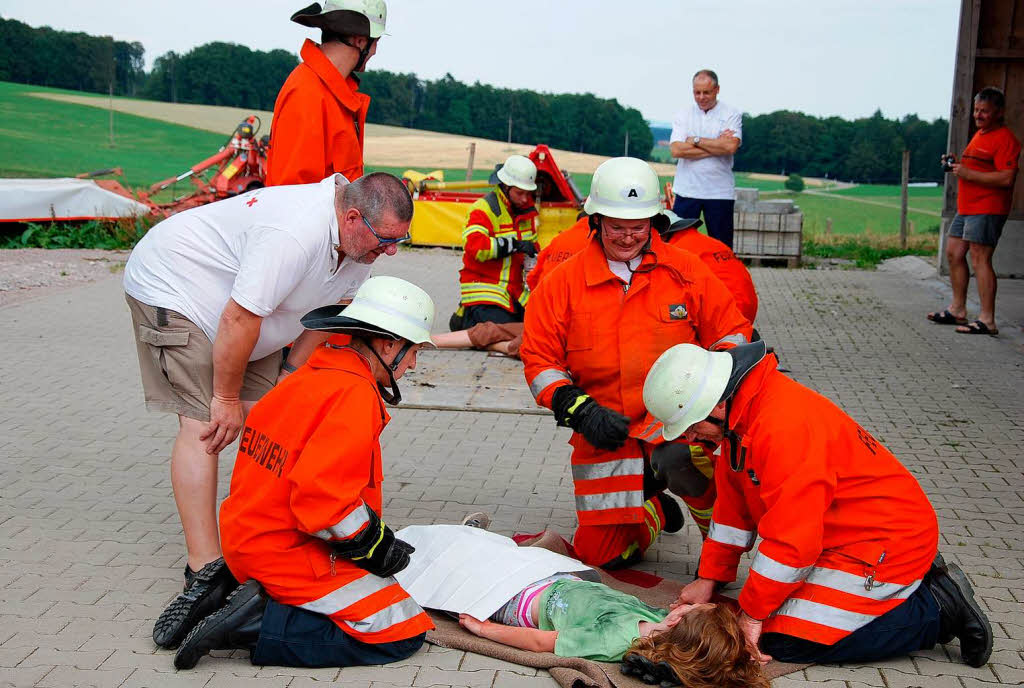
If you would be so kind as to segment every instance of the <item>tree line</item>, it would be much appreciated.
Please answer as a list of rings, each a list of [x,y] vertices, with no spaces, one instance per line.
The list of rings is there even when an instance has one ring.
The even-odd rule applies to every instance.
[[[886,119],[879,109],[871,117],[848,120],[837,117],[821,118],[797,112],[780,111],[754,116],[743,116],[743,142],[734,159],[734,168],[739,171],[790,174],[868,183],[900,184],[902,150],[910,150],[910,181],[942,181],[943,175],[938,162],[947,147],[948,121],[941,118],[929,122],[911,114],[897,120]],[[668,140],[669,129],[654,130],[659,140]]]
[[[183,54],[169,52],[155,59],[152,71],[144,72],[143,45],[45,27],[33,28],[19,21],[0,18],[0,80],[166,101],[271,110],[279,89],[299,59],[285,50],[260,51],[222,41],[202,45]],[[361,75],[361,89],[373,98],[367,121],[521,143],[546,143],[555,148],[612,156],[628,152],[647,159],[656,139],[668,139],[668,131],[652,131],[639,111],[591,94],[553,94],[459,82],[450,73],[437,80],[423,80],[414,75],[372,70]],[[756,116],[744,115],[744,141],[735,159],[736,170],[803,174],[869,183],[899,183],[901,150],[910,149],[912,180],[942,180],[937,159],[945,151],[948,123],[942,118],[929,123],[913,115],[889,121],[879,111],[870,117],[850,121],[838,117],[820,118],[796,112],[780,111]]]

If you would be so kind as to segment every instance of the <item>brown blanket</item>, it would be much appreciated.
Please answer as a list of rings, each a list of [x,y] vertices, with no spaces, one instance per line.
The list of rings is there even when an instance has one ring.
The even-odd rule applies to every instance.
[[[436,628],[427,633],[426,640],[434,645],[476,653],[529,667],[548,670],[553,678],[564,688],[639,688],[647,685],[636,679],[622,674],[618,663],[606,663],[576,658],[563,658],[550,653],[536,653],[518,649],[476,636],[464,630],[456,621],[441,613],[430,612]],[[665,608],[678,597],[682,584],[663,578],[655,587],[642,587],[623,582],[601,571],[602,582],[614,588],[635,596],[649,604]],[[538,546],[567,555],[563,539],[553,531],[547,531],[538,538],[521,543],[521,545]],[[809,665],[783,663],[771,661],[764,670],[770,679],[802,669]]]

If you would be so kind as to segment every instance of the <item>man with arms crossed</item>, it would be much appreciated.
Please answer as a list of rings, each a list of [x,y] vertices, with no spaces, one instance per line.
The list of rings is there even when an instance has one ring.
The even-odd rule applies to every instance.
[[[699,218],[702,211],[707,234],[733,248],[733,214],[735,199],[735,185],[732,170],[733,156],[740,146],[742,135],[742,112],[718,100],[719,84],[715,71],[704,69],[697,72],[693,79],[694,104],[684,108],[677,114],[672,127],[670,149],[671,156],[678,159],[673,188],[676,197],[672,210],[681,218]]]
[[[978,129],[964,151],[960,163],[953,163],[950,170],[958,179],[957,212],[950,226],[946,244],[952,290],[952,302],[946,310],[927,314],[928,319],[939,324],[955,324],[957,332],[967,334],[998,334],[994,312],[997,285],[992,263],[992,256],[1011,208],[1012,194],[1019,165],[1021,143],[1004,123],[1005,95],[998,89],[989,87],[981,90],[974,98],[973,118]],[[972,322],[967,321],[966,296],[970,275],[967,260],[968,252],[975,275],[981,308],[978,319]]]
[[[406,239],[414,206],[400,179],[378,172],[348,184],[341,175],[333,175],[316,184],[266,188],[178,214],[153,228],[135,248],[125,268],[124,288],[133,320],[147,409],[178,414],[179,429],[171,454],[171,480],[188,552],[184,592],[169,605],[154,627],[154,641],[162,647],[175,647],[189,627],[222,604],[224,598],[236,585],[222,559],[216,516],[218,454],[237,437],[248,409],[284,375],[299,367],[328,334],[303,330],[299,317],[316,306],[350,298],[369,275],[370,264],[382,254],[395,255],[399,241]],[[295,340],[282,371],[281,348]]]

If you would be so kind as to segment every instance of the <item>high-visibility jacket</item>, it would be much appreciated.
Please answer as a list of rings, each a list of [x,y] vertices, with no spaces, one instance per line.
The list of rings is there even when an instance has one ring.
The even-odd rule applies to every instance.
[[[758,297],[750,273],[742,262],[726,244],[693,228],[689,228],[669,234],[667,242],[697,255],[725,285],[733,295],[741,312],[752,324],[755,320],[758,307]]]
[[[271,146],[268,156],[266,182],[268,186],[317,182],[335,173],[342,173],[350,182],[362,176],[365,123],[370,97],[358,91],[358,80],[352,76],[345,78],[323,53],[317,44],[307,38],[301,49],[302,62],[290,74],[280,91],[275,103],[271,134]]]
[[[526,312],[523,343],[520,352],[527,382],[538,404],[550,408],[553,393],[560,385],[578,385],[597,402],[629,417],[631,435],[638,438],[651,423],[641,396],[646,373],[660,354],[678,343],[695,343],[708,348],[746,343],[752,328],[739,312],[730,293],[693,254],[668,245],[652,233],[650,247],[626,291],[623,282],[611,272],[600,241],[596,239],[541,281]],[[641,522],[643,518],[642,476],[646,459],[640,442],[629,441],[620,451],[598,451],[577,432],[570,439],[576,506],[580,525],[600,525]]]
[[[525,307],[530,294],[524,283],[523,268],[525,254],[517,252],[498,258],[500,240],[538,241],[534,223],[537,213],[535,207],[513,215],[508,199],[498,188],[471,204],[463,236],[464,243],[463,264],[460,274],[460,306],[487,305],[499,306],[511,312],[515,311],[514,302]]]
[[[527,283],[531,291],[535,290],[543,276],[547,274],[555,267],[581,251],[591,239],[590,233],[589,216],[584,216],[573,225],[555,236],[549,244],[538,254],[535,266],[527,275]]]
[[[749,576],[739,596],[740,606],[754,619],[764,619],[763,632],[778,632],[830,645],[902,603],[921,583],[937,552],[938,532],[936,514],[918,482],[886,448],[832,402],[776,371],[777,360],[772,354],[750,371],[731,401],[728,422],[739,438],[735,453],[725,441],[715,474],[718,493],[709,534],[701,552],[699,576],[718,581],[734,581],[741,553],[752,548],[756,535],[763,538],[751,563]]]
[[[219,511],[223,556],[237,580],[257,579],[275,601],[329,616],[343,631],[366,643],[385,643],[413,637],[433,627],[430,619],[394,578],[373,575],[348,560],[333,556],[329,543],[355,538],[369,524],[369,509],[380,515],[382,471],[379,436],[389,419],[366,359],[351,349],[318,348],[307,363],[266,394],[249,413],[240,441],[228,496]]]

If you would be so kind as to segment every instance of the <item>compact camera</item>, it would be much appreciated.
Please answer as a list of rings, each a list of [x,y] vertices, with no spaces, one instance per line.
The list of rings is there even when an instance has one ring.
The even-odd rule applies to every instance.
[[[947,173],[953,171],[953,166],[956,162],[956,157],[951,153],[940,156],[940,165],[943,171]]]

